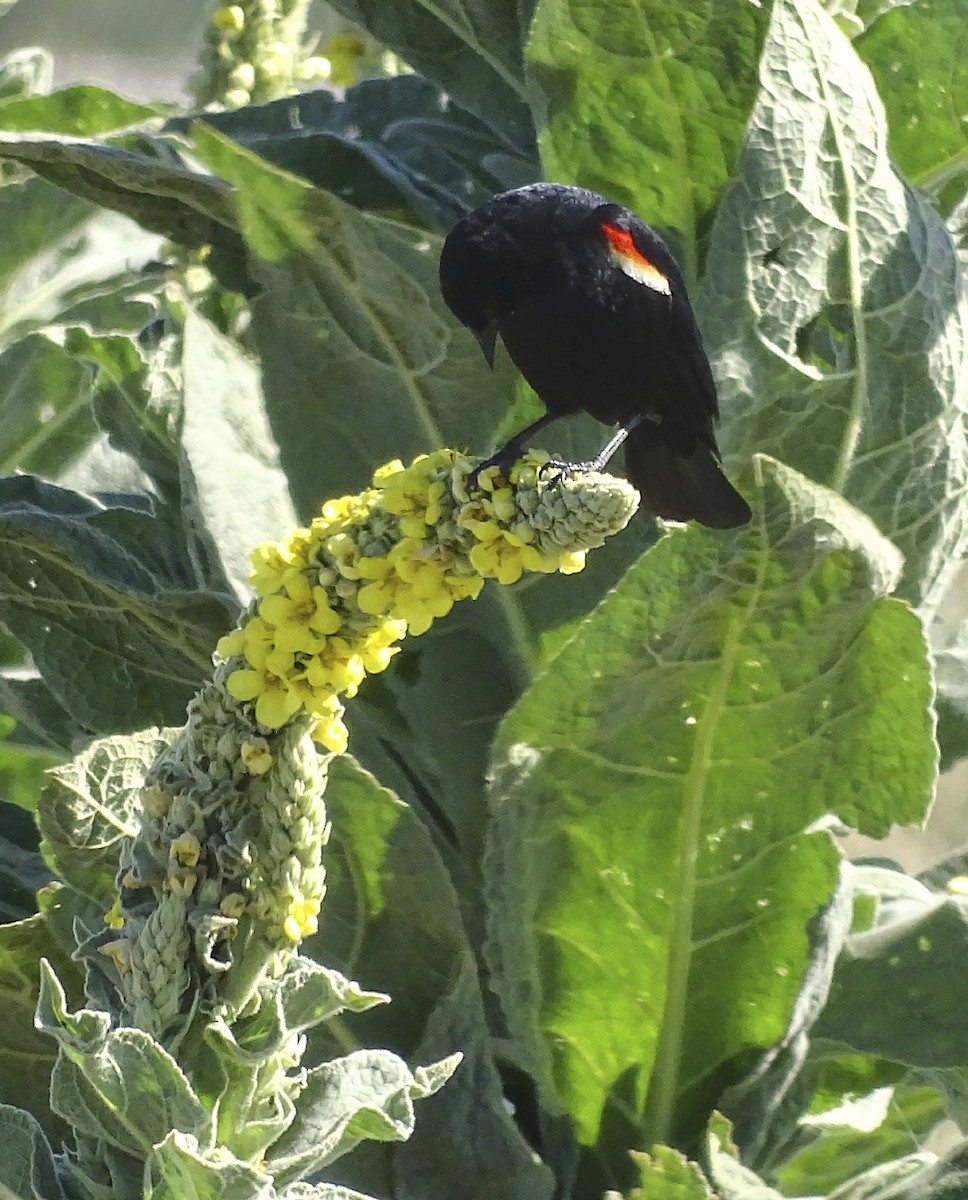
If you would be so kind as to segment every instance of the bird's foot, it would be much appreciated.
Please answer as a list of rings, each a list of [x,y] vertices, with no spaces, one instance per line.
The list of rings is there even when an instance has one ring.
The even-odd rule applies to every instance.
[[[572,476],[578,474],[600,471],[603,464],[597,459],[574,463],[564,460],[550,459],[539,467],[539,477],[546,472],[552,471],[555,473],[546,481],[549,487],[555,486]]]

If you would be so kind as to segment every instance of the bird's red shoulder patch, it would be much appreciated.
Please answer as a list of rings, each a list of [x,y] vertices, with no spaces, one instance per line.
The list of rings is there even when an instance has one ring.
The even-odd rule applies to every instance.
[[[612,258],[624,273],[634,280],[662,294],[671,295],[671,289],[668,278],[647,258],[637,248],[630,232],[603,222],[601,228],[608,242]]]

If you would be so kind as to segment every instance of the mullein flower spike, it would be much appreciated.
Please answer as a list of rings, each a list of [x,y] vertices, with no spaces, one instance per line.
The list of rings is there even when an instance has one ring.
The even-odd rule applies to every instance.
[[[230,1021],[251,1001],[265,977],[280,977],[300,940],[315,931],[325,889],[322,850],[329,833],[323,796],[329,756],[346,750],[343,701],[355,695],[365,676],[385,670],[406,634],[422,634],[458,600],[477,597],[488,577],[512,584],[527,571],[572,573],[583,569],[585,552],[627,524],[639,497],[625,481],[592,473],[545,479],[547,456],[531,452],[503,474],[491,467],[468,489],[476,460],[442,449],[405,467],[397,460],[377,470],[367,491],[328,502],[309,527],[296,530],[285,543],[260,546],[252,556],[255,597],[236,630],[219,640],[214,676],[193,699],[185,726],[147,772],[140,832],[123,849],[118,877],[120,900],[108,915],[98,950],[112,965],[127,1021],[165,1041],[181,1037],[189,1013],[216,1013]]]
[[[299,1110],[307,1123],[349,1124],[375,1101],[351,1084],[319,1083],[362,1068],[399,1081],[384,1103],[395,1112],[440,1088],[459,1062],[459,1054],[412,1073],[388,1051],[365,1051],[307,1071],[300,1068],[306,1029],[344,1010],[359,1011],[387,1000],[296,953],[302,939],[315,932],[326,883],[322,858],[329,831],[324,796],[329,762],[347,746],[342,707],[369,675],[386,669],[405,634],[422,634],[458,600],[476,597],[489,577],[512,584],[525,572],[580,571],[585,552],[628,523],[639,496],[625,481],[588,473],[546,478],[546,457],[529,453],[503,474],[491,467],[468,488],[475,461],[444,449],[405,466],[396,461],[380,469],[365,492],[329,502],[312,524],[278,545],[261,547],[252,555],[255,597],[237,628],[219,642],[214,673],[193,698],[182,730],[146,732],[155,760],[110,783],[121,791],[140,790],[138,827],[123,842],[116,879],[118,896],[99,931],[78,926],[89,1007],[76,1017],[67,1012],[62,986],[48,970],[37,1021],[61,1042],[61,1055],[76,1077],[92,1081],[87,1097],[99,1097],[106,1079],[154,1080],[179,1112],[197,1120],[195,1156],[204,1172],[264,1164]],[[157,1142],[156,1103],[132,1107],[119,1144],[111,1088],[103,1132],[77,1138],[70,1170],[124,1200],[134,1200],[168,1141]],[[347,1132],[345,1142],[305,1162],[307,1172],[348,1148],[361,1135]],[[410,1116],[394,1125],[394,1137],[409,1137]]]
[[[601,474],[545,475],[546,455],[526,454],[503,476],[495,466],[482,473],[473,491],[466,486],[475,462],[449,449],[416,458],[408,468],[396,460],[377,470],[368,490],[327,503],[309,528],[297,530],[285,544],[260,546],[252,556],[253,583],[259,596],[238,628],[219,642],[218,653],[232,668],[225,684],[234,699],[253,706],[256,722],[268,730],[280,728],[301,712],[315,717],[314,738],[335,754],[347,748],[341,698],[352,698],[366,675],[385,670],[406,634],[421,635],[458,600],[478,597],[486,578],[514,584],[526,571],[574,573],[583,568],[586,553],[629,522],[639,496],[625,481]]]

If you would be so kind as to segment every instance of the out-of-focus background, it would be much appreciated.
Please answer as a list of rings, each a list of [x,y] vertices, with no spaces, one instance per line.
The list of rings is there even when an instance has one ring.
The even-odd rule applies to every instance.
[[[52,53],[54,87],[83,82],[109,87],[132,99],[179,101],[187,99],[187,83],[194,71],[207,23],[217,4],[195,0],[18,0],[5,14],[0,0],[0,57],[17,48],[37,45]],[[882,843],[855,836],[844,839],[844,848],[852,857],[867,855],[893,857],[914,872],[968,844],[968,760],[964,760],[944,777],[936,804],[924,830],[899,829]],[[311,12],[310,28],[324,46],[327,39],[352,27],[319,0]],[[947,617],[954,624],[968,617],[968,571],[963,569],[952,584]]]
[[[216,5],[193,0],[45,0],[19,0],[0,20],[0,55],[26,45],[39,45],[53,53],[55,86],[87,81],[108,86],[136,100],[177,100],[184,96],[185,82],[193,70],[205,25]]]

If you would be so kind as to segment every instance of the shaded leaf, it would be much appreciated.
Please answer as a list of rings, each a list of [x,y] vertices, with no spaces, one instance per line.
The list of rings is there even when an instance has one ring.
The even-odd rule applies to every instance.
[[[374,467],[394,457],[408,458],[443,445],[484,442],[510,398],[512,371],[487,372],[474,339],[454,321],[439,295],[436,269],[440,243],[435,236],[358,212],[335,198],[275,169],[201,126],[197,131],[199,149],[208,164],[238,189],[239,218],[250,256],[250,270],[264,290],[253,310],[253,333],[262,357],[267,408],[298,509],[303,516],[317,507],[321,497],[367,486]]]
[[[4,620],[10,631],[31,650],[37,668],[56,700],[88,731],[108,732],[139,727],[160,719],[180,720],[188,698],[209,671],[211,651],[218,637],[234,622],[235,612],[220,596],[167,591],[128,543],[126,524],[150,524],[150,515],[138,511],[136,497],[109,507],[95,499],[59,489],[26,475],[0,481],[0,575],[7,598]]]
[[[457,102],[507,137],[511,146],[530,153],[534,136],[523,77],[522,43],[533,8],[533,0],[447,0],[442,4],[419,0],[334,0],[332,7],[343,16],[367,29],[374,37],[399,55],[405,63],[442,86]]]
[[[323,88],[263,105],[204,115],[205,123],[277,166],[300,175],[355,207],[399,219],[417,219],[446,232],[462,213],[488,199],[494,193],[535,180],[541,170],[536,160],[513,152],[485,123],[462,109],[429,80],[413,73],[365,81],[349,89],[342,101]],[[195,118],[187,117],[169,121],[167,128],[187,131]]]
[[[964,1025],[950,1005],[950,996],[964,985],[968,967],[968,902],[959,897],[938,897],[916,906],[909,899],[881,906],[881,919],[870,929],[851,935],[838,964],[828,1004],[813,1033],[840,1043],[854,1051],[911,1065],[931,1068],[959,1066],[968,1058]]]
[[[0,1164],[0,1190],[6,1196],[17,1200],[35,1197],[45,1200],[64,1200],[64,1193],[59,1182],[51,1148],[42,1128],[31,1114],[18,1108],[0,1105],[0,1135],[5,1149]]]
[[[48,1136],[58,1142],[67,1134],[67,1125],[51,1112],[49,1100],[50,1077],[56,1055],[56,1044],[34,1026],[34,1016],[39,995],[41,959],[52,961],[75,995],[80,993],[79,970],[54,939],[44,917],[35,915],[25,920],[0,926],[0,1104],[24,1106],[37,1116]]]
[[[191,248],[211,244],[231,262],[236,259],[239,250],[230,188],[223,181],[183,166],[165,145],[141,137],[138,149],[98,143],[64,135],[0,133],[0,158],[27,165],[41,177],[79,197],[128,216],[144,228],[167,237]]]

